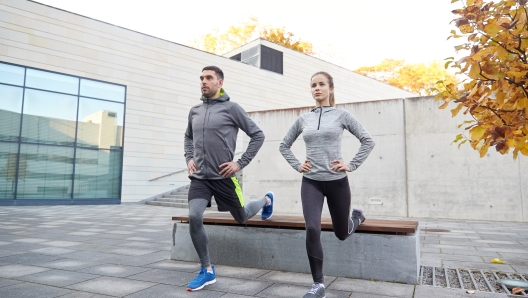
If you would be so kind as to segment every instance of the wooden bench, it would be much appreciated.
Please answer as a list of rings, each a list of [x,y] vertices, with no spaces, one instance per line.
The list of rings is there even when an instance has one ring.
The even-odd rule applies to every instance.
[[[330,218],[322,218],[322,228],[321,239],[325,256],[324,275],[370,279],[417,284],[419,271],[420,243],[418,221],[367,219],[350,238],[341,242],[334,236]],[[257,215],[240,226],[229,213],[205,213],[203,222],[209,236],[209,250],[212,263],[215,264],[295,272],[310,273],[309,265],[305,246],[305,223],[303,216],[284,216],[274,215],[271,219],[263,221]],[[174,216],[174,221],[171,259],[200,262],[189,237],[188,216]]]

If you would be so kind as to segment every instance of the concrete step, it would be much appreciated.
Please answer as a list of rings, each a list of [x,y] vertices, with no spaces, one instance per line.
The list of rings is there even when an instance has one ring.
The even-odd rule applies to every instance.
[[[155,201],[149,201],[145,204],[157,206],[172,207],[179,208],[183,208],[187,209],[188,208],[188,204],[186,203],[174,203]]]
[[[186,193],[182,194],[177,194],[165,195],[164,198],[183,198],[187,199],[188,194]]]
[[[187,198],[181,199],[168,198],[162,197],[164,198],[160,198],[153,200],[155,201],[171,203],[183,203],[187,204],[188,203],[188,199]],[[212,203],[212,206],[217,206],[216,202],[214,200],[210,203]]]
[[[158,201],[159,199],[157,200],[145,202],[147,203],[145,204],[159,206],[170,207],[179,208],[188,209],[188,205],[187,201],[183,202],[174,202]],[[212,208],[215,210],[217,210],[217,206],[214,202],[210,208]]]

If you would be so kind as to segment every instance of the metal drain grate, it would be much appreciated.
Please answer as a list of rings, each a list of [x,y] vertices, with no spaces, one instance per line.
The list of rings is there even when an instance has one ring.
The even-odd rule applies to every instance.
[[[512,295],[512,292],[497,281],[501,279],[511,279],[527,281],[528,277],[528,274],[514,273],[507,273],[499,271],[488,271],[476,269],[456,269],[439,267],[421,266],[420,273],[420,284],[438,287],[462,289],[465,290],[473,290],[485,292],[502,293]],[[521,293],[513,296],[528,297],[528,290],[526,290]]]

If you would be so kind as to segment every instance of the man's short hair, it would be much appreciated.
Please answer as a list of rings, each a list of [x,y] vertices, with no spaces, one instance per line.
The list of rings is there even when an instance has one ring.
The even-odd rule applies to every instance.
[[[219,67],[215,66],[207,66],[202,69],[202,72],[206,70],[210,70],[215,72],[218,79],[223,80],[224,80],[224,76],[223,72]]]

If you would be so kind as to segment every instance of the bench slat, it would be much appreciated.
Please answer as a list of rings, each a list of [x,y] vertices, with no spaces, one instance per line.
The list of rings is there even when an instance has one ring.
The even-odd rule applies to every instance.
[[[358,231],[384,232],[399,233],[415,233],[418,227],[418,222],[416,221],[393,220],[371,219],[367,219],[358,229]],[[301,216],[296,216],[274,215],[273,217],[267,220],[261,220],[259,216],[256,216],[248,220],[244,225],[271,227],[305,228],[304,218]],[[204,214],[203,222],[209,224],[238,224],[232,217],[230,213],[219,213],[208,213]],[[330,217],[322,217],[322,229],[329,230],[333,230]],[[176,216],[171,219],[185,222],[189,221],[188,216]]]

